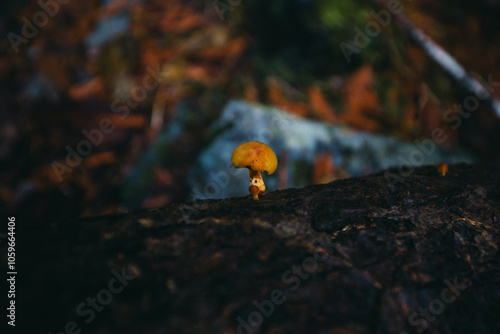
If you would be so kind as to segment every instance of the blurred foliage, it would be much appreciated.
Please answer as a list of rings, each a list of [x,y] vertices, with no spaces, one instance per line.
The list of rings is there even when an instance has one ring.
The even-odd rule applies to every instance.
[[[444,128],[449,139],[444,145],[455,147],[461,142],[486,160],[499,161],[500,156],[496,147],[500,134],[498,120],[482,106],[456,132],[443,122],[443,112],[464,99],[466,93],[409,40],[408,34],[393,21],[347,62],[339,44],[353,41],[357,28],[364,30],[367,23],[374,20],[371,13],[385,9],[375,0],[308,0],[246,1],[234,6],[222,0],[230,9],[218,13],[211,1],[175,0],[146,0],[142,2],[115,0],[104,2],[94,0],[61,5],[58,13],[16,53],[6,39],[1,40],[0,79],[1,120],[0,175],[0,204],[4,209],[21,211],[31,218],[48,219],[112,212],[123,209],[123,183],[148,151],[154,151],[146,175],[137,174],[136,178],[151,183],[149,198],[141,204],[133,200],[133,190],[125,195],[134,206],[154,206],[183,201],[190,195],[184,177],[200,151],[210,143],[210,125],[219,115],[225,103],[234,98],[277,106],[302,117],[407,139],[428,136],[438,126]],[[425,1],[403,1],[405,15],[452,54],[469,70],[485,78],[491,75],[494,81],[500,81],[500,45],[496,43],[499,27],[500,5],[489,0],[457,1],[452,4]],[[64,174],[61,183],[51,166],[54,161],[65,163],[68,145],[73,148],[85,138],[81,131],[97,128],[102,118],[110,118],[116,128],[71,172]],[[31,18],[40,8],[36,1],[26,1],[3,7],[0,29],[5,37],[10,32],[21,34],[23,17]],[[111,109],[115,100],[124,103],[152,70],[160,79],[156,88],[148,90],[144,99],[133,100],[127,117],[123,118]],[[128,18],[128,28],[120,32],[101,31],[99,27],[119,16]],[[91,44],[88,37],[102,34],[102,44]],[[500,97],[497,87],[493,94]]]
[[[323,24],[332,29],[341,29],[345,30],[352,25],[361,26],[367,22],[369,18],[369,9],[368,2],[363,3],[359,2],[347,1],[345,0],[333,2],[325,0],[321,0],[317,2],[319,10],[319,15]]]

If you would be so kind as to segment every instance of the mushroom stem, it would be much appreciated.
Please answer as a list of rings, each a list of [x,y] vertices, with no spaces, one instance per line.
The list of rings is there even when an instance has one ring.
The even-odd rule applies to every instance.
[[[250,182],[249,191],[252,195],[254,200],[259,200],[258,195],[261,194],[261,195],[265,193],[265,186],[261,173],[261,171],[255,171],[251,169],[249,169],[249,176]]]
[[[258,200],[259,199],[258,196],[260,190],[259,189],[257,186],[251,185],[249,188],[250,193],[253,197],[254,200]]]

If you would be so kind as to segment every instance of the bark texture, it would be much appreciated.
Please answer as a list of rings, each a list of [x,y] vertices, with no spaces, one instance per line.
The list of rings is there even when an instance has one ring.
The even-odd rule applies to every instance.
[[[500,333],[500,170],[495,167],[454,164],[443,178],[433,165],[416,169],[403,179],[396,169],[364,177],[341,180],[329,184],[271,192],[254,201],[251,197],[210,200],[114,215],[88,218],[72,222],[35,227],[19,232],[20,264],[25,266],[19,289],[19,323],[41,331],[63,332],[68,323],[85,333],[418,333]],[[113,279],[119,273],[129,278]],[[93,298],[98,307],[90,306]]]

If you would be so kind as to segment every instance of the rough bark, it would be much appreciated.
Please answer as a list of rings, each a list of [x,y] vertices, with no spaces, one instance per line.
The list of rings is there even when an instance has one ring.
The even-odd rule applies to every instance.
[[[411,175],[401,179],[397,169],[388,171],[400,180],[391,185],[385,172],[364,177],[341,180],[329,184],[271,192],[254,201],[250,197],[200,201],[188,204],[84,219],[23,230],[19,235],[20,250],[25,249],[18,261],[25,267],[19,291],[19,325],[32,326],[39,331],[63,332],[67,323],[72,320],[83,333],[401,333],[500,333],[500,327],[500,169],[493,167],[454,164],[443,178],[433,166],[415,169]],[[114,269],[120,273],[123,269],[128,274],[136,276],[119,292],[112,293],[112,300],[90,321],[86,297],[97,297],[104,301]]]

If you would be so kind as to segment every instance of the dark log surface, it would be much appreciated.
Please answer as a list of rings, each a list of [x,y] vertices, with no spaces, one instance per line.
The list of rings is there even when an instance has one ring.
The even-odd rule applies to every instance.
[[[18,326],[28,326],[37,332],[96,333],[401,333],[500,333],[500,170],[496,167],[456,165],[442,178],[433,166],[418,168],[402,181],[390,186],[383,172],[370,176],[340,180],[329,184],[272,192],[255,201],[249,197],[207,201],[91,218],[21,230],[18,236],[19,251]],[[112,270],[132,276],[120,282]]]

